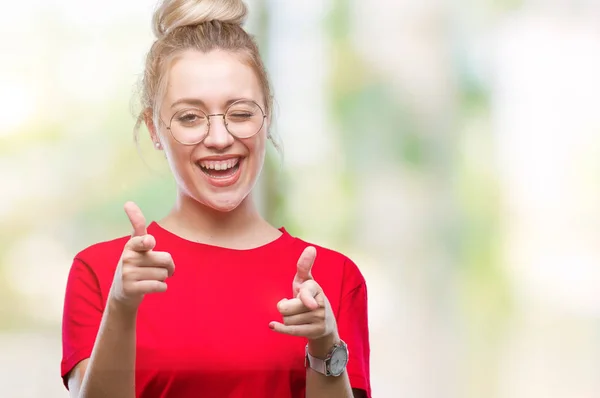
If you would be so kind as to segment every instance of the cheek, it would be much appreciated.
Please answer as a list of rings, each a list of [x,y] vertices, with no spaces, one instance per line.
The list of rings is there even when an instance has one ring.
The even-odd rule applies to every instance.
[[[254,145],[250,148],[252,169],[252,173],[255,177],[260,174],[263,167],[266,154],[266,143],[264,139],[259,139],[253,143]]]
[[[257,160],[263,160],[266,153],[266,143],[267,139],[265,134],[261,134],[257,136],[255,140],[252,144],[253,146],[249,148],[252,154]]]
[[[170,141],[168,145],[164,148],[165,154],[170,167],[175,174],[184,175],[189,172],[189,168],[192,166],[191,159],[192,151],[193,147],[188,147],[180,145],[174,145]]]

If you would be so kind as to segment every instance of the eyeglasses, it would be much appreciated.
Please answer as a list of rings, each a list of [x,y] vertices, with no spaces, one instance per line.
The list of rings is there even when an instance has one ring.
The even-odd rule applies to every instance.
[[[250,138],[259,132],[264,124],[266,116],[263,110],[256,102],[249,100],[241,100],[233,103],[226,109],[225,113],[215,114],[207,114],[201,110],[196,108],[192,108],[184,109],[175,113],[172,117],[167,128],[171,133],[172,137],[178,142],[184,145],[195,145],[203,141],[208,134],[210,129],[210,117],[217,116],[222,117],[226,128],[229,133],[235,137],[241,139]]]

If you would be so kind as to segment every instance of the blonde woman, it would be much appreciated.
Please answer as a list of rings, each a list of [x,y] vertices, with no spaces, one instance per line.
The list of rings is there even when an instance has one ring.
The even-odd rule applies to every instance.
[[[139,208],[132,202],[125,203],[125,211],[131,223],[133,234],[90,246],[75,256],[69,275],[64,303],[62,378],[72,397],[147,398],[237,397],[302,398],[371,397],[366,282],[356,265],[342,254],[303,241],[290,235],[284,228],[274,228],[259,215],[251,194],[263,166],[272,112],[272,97],[265,69],[254,40],[242,27],[248,9],[241,0],[166,0],[159,4],[153,19],[156,40],[147,55],[141,99],[144,109],[137,123],[145,123],[157,150],[163,151],[178,186],[177,197],[171,211],[162,220],[147,222]]]

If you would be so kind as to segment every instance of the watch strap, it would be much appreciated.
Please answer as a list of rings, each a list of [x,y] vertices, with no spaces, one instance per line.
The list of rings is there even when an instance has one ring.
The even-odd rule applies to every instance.
[[[309,367],[314,370],[324,375],[330,375],[327,371],[327,360],[325,360],[312,356],[308,351],[308,344],[306,347],[306,361]]]
[[[305,367],[307,366],[317,372],[322,374],[326,376],[331,376],[332,374],[329,368],[330,361],[334,351],[337,349],[341,348],[345,349],[348,355],[348,351],[346,343],[342,339],[338,343],[334,344],[328,353],[325,359],[315,357],[310,354],[308,348],[308,344],[306,345],[305,350]]]

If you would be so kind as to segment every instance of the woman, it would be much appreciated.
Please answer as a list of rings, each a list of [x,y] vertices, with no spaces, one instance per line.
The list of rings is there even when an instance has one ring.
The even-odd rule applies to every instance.
[[[133,235],[94,245],[77,254],[70,271],[64,305],[62,377],[72,397],[185,397],[370,397],[366,282],[355,264],[342,254],[306,243],[268,224],[258,213],[250,195],[263,165],[272,108],[271,90],[255,42],[241,27],[247,12],[242,0],[165,0],[156,10],[153,21],[156,40],[147,56],[141,99],[144,108],[137,125],[143,120],[157,149],[163,151],[178,185],[177,199],[170,213],[160,221],[147,223],[140,209],[131,201],[124,206],[133,230]]]

